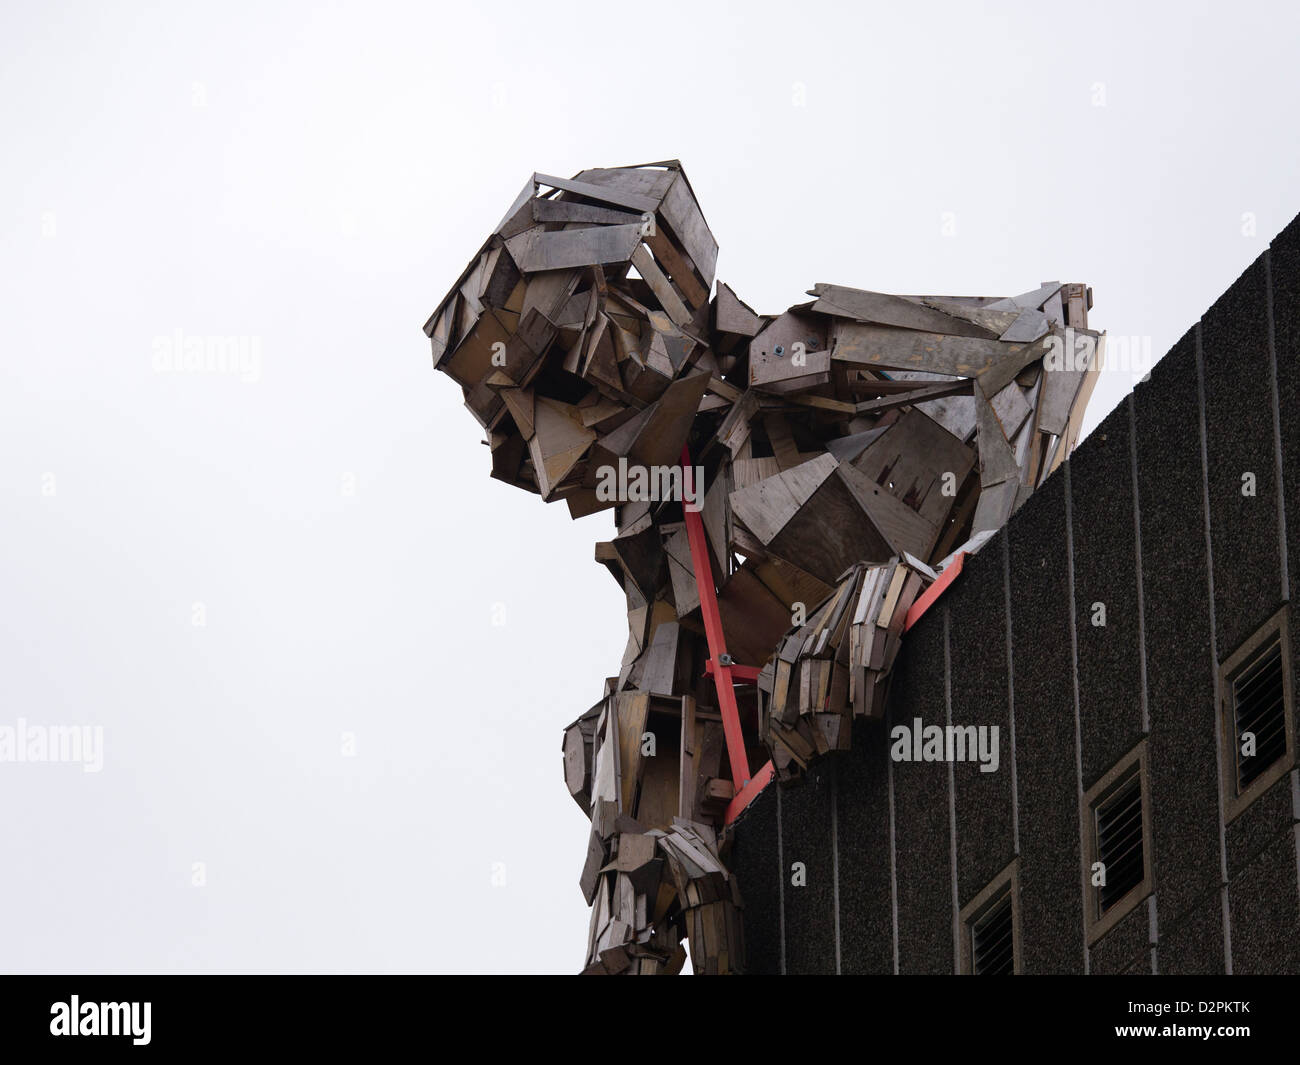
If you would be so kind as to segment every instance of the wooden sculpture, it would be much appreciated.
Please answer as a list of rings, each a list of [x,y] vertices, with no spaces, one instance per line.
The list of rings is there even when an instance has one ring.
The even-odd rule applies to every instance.
[[[565,730],[562,747],[566,786],[593,824],[580,887],[593,910],[584,972],[670,974],[684,966],[683,936],[697,973],[743,972],[739,887],[724,864],[726,824],[770,776],[792,781],[815,757],[848,747],[854,718],[880,719],[907,612],[952,561],[979,547],[1071,452],[1100,366],[1100,335],[1086,328],[1092,292],[1081,284],[1048,283],[1014,298],[898,296],[818,283],[807,301],[775,316],[755,313],[714,277],[717,247],[680,163],[585,170],[569,180],[535,173],[426,325],[436,368],[453,377],[487,436],[493,477],[567,505],[573,518],[613,509],[617,534],[595,550],[628,599],[629,638],[623,662],[599,701]],[[748,773],[770,758],[766,776]]]

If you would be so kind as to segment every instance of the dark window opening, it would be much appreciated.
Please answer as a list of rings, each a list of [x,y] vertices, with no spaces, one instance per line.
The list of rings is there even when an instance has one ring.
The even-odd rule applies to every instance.
[[[1008,891],[971,925],[972,947],[972,972],[977,975],[1009,975],[1014,973],[1014,926],[1011,894],[1008,886]]]
[[[1104,914],[1144,880],[1142,794],[1140,774],[1136,772],[1096,808],[1097,859],[1104,867],[1105,882],[1099,887],[1099,915]]]
[[[1287,747],[1283,661],[1280,641],[1275,634],[1274,639],[1256,656],[1237,671],[1230,679],[1230,694],[1236,742],[1237,792],[1241,793],[1263,773],[1285,755]]]

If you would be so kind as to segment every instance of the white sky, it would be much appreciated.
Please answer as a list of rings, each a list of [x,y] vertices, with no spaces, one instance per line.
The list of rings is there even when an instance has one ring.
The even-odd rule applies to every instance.
[[[760,312],[782,311],[818,281],[903,293],[1010,295],[1056,279],[1094,286],[1093,325],[1167,349],[1300,208],[1294,4],[922,4],[696,3],[648,4],[8,4],[0,16],[0,375],[0,724],[102,726],[103,771],[62,764],[0,764],[1,968],[7,971],[576,971],[582,960],[588,916],[577,886],[588,825],[561,782],[560,729],[597,699],[625,644],[623,597],[591,552],[613,527],[608,514],[571,524],[566,510],[488,479],[489,456],[453,382],[433,373],[422,323],[533,170],[568,175],[582,168],[681,158],[720,246],[719,276]],[[178,329],[183,337],[244,336],[260,355],[257,378],[154,369]],[[1103,374],[1089,428],[1131,388],[1131,375]]]

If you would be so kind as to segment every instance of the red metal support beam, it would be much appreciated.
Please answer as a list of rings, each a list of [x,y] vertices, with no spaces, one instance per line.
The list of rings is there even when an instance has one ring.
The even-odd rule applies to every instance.
[[[700,512],[686,505],[686,500],[696,498],[692,482],[693,470],[688,446],[684,444],[681,457],[683,482],[683,511],[710,657],[709,670],[714,677],[735,792],[738,798],[751,782],[742,729],[734,689],[735,677],[727,654],[704,526]]]
[[[915,602],[909,610],[905,619],[904,632],[910,630],[960,573],[964,565],[966,551],[958,555],[921,596]]]
[[[726,809],[724,817],[724,824],[731,824],[772,779],[774,772],[773,763],[769,760],[755,775],[747,786],[734,796]]]
[[[733,663],[729,668],[734,679],[742,682],[753,683],[757,681],[760,671],[759,667],[739,665]],[[705,671],[707,675],[714,675],[714,662],[710,659],[706,664]]]

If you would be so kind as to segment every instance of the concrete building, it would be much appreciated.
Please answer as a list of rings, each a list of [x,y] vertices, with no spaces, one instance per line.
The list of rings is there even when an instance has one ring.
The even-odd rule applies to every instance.
[[[740,876],[750,973],[1300,973],[1300,772],[1296,767],[1295,663],[1300,659],[1300,619],[1292,616],[1300,570],[1300,225],[1296,219],[987,545],[905,638],[884,723],[858,723],[850,752],[821,760],[801,787],[768,787],[737,824],[731,863]],[[996,727],[998,759],[926,760],[910,734],[916,723],[983,728],[987,757]]]

